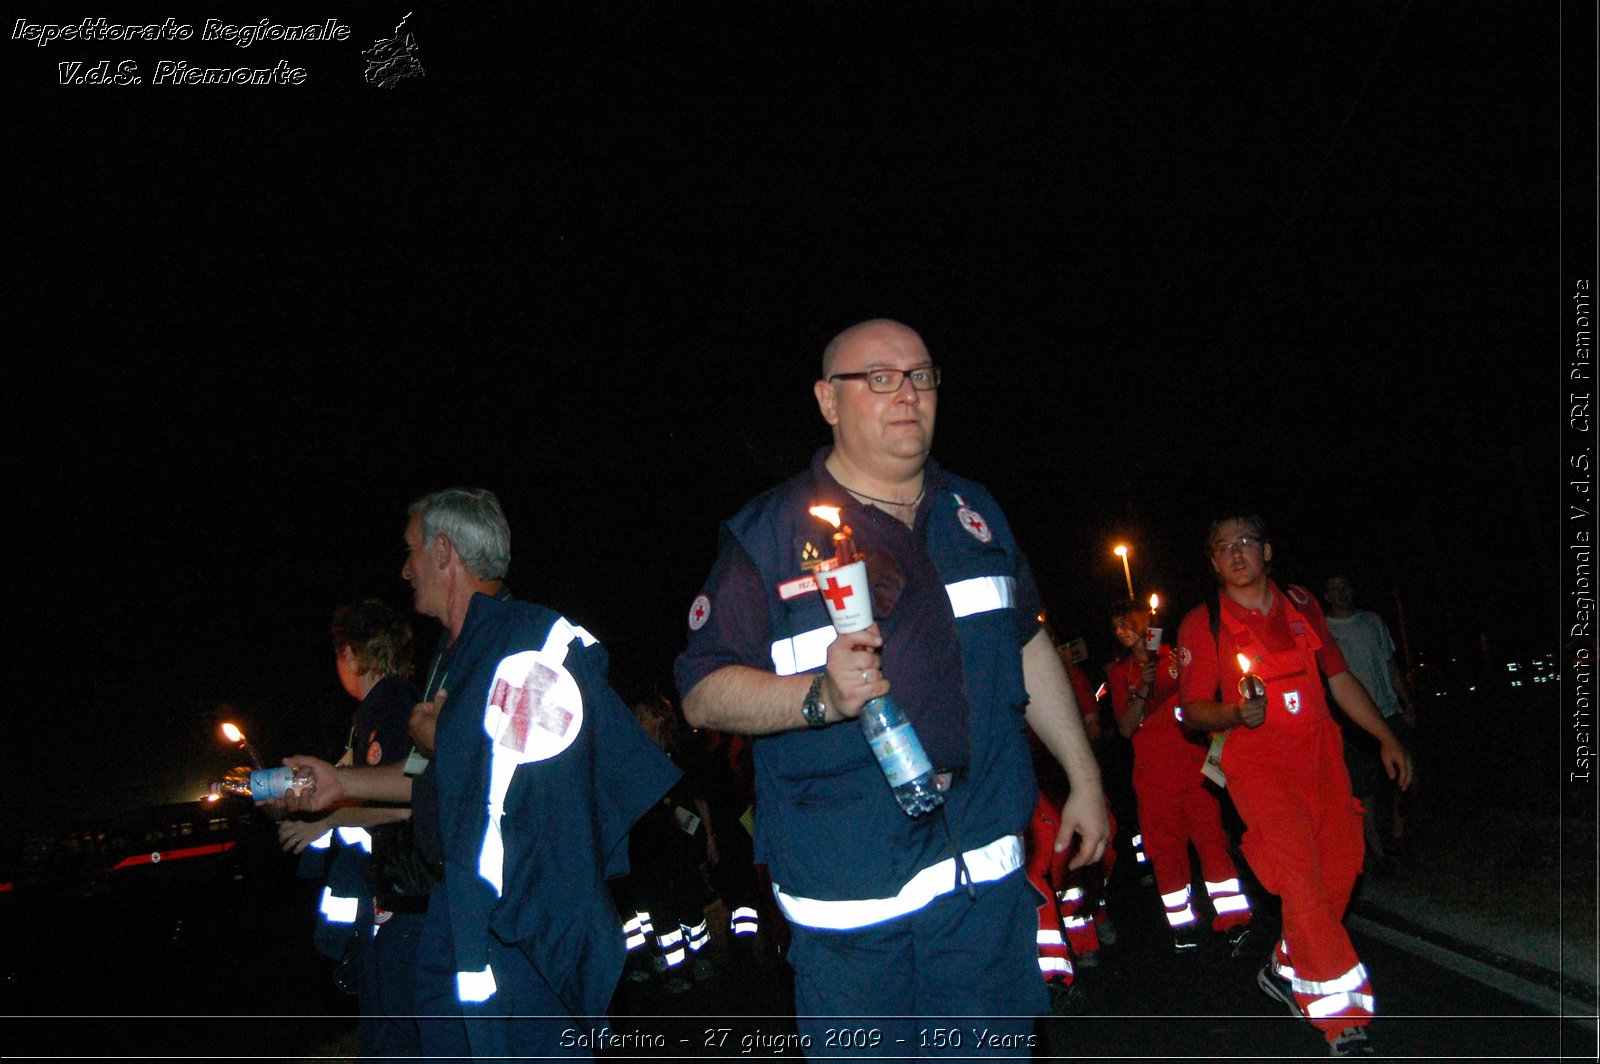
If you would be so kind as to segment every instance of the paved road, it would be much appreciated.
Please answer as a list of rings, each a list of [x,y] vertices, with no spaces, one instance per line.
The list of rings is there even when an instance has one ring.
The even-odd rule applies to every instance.
[[[1220,940],[1209,942],[1197,954],[1173,955],[1153,891],[1120,874],[1109,895],[1120,933],[1117,945],[1103,951],[1100,966],[1081,975],[1090,1003],[1084,1015],[1041,1019],[1032,1051],[1018,1050],[1017,1058],[1090,1057],[1154,1059],[1228,1056],[1267,1059],[1326,1056],[1321,1036],[1255,987],[1255,974],[1279,928],[1275,898],[1255,892],[1259,941],[1247,957],[1232,959]],[[1455,970],[1448,954],[1430,950],[1424,955],[1357,930],[1353,936],[1378,995],[1380,1018],[1371,1030],[1384,1056],[1466,1058],[1595,1057],[1596,1034],[1574,1019],[1563,1020]],[[780,964],[719,958],[720,968],[710,981],[680,995],[664,994],[657,983],[626,987],[619,993],[616,1031],[661,1033],[671,1051],[682,1056],[795,1055],[787,980]],[[930,1024],[930,1030],[955,1031],[969,1047],[983,1026],[980,1019]]]

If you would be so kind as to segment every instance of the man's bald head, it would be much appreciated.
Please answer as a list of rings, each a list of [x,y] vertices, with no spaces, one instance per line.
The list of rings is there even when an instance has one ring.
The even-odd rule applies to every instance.
[[[889,319],[869,319],[849,327],[832,339],[825,347],[822,359],[821,379],[827,380],[835,370],[840,352],[848,345],[855,341],[878,337],[905,336],[915,337],[920,344],[920,337],[916,332],[903,324]]]

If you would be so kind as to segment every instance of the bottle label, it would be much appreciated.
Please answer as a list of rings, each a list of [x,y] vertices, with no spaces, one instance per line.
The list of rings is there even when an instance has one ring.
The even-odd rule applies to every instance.
[[[293,776],[293,770],[285,765],[276,768],[256,770],[251,773],[249,781],[252,798],[258,801],[284,798],[287,792],[289,783]]]
[[[871,748],[892,787],[897,788],[931,771],[931,764],[913,728],[910,723],[903,723],[885,731],[870,741]]]

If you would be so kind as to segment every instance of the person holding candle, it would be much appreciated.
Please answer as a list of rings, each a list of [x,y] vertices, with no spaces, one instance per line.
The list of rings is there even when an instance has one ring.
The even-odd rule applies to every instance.
[[[1346,664],[1313,596],[1298,586],[1279,587],[1268,575],[1273,549],[1263,521],[1252,514],[1217,519],[1207,532],[1207,554],[1222,587],[1216,599],[1191,610],[1180,625],[1178,648],[1182,720],[1193,728],[1226,733],[1220,762],[1236,807],[1247,827],[1242,849],[1261,884],[1282,899],[1283,934],[1258,976],[1258,986],[1321,1030],[1333,1056],[1372,1054],[1367,1028],[1376,1009],[1371,983],[1341,921],[1363,860],[1362,807],[1352,796],[1339,732],[1323,693],[1323,683],[1350,719],[1380,742],[1380,760],[1402,790],[1410,784],[1410,759]]]
[[[987,1051],[1015,1053],[1049,1003],[1035,960],[1035,900],[1022,871],[1022,838],[1037,796],[1023,725],[1031,725],[1069,775],[1071,790],[1053,846],[1063,851],[1079,836],[1078,866],[1099,860],[1108,830],[1099,777],[1061,661],[1039,622],[1040,605],[1030,569],[994,499],[979,485],[946,472],[929,458],[941,375],[918,334],[897,322],[876,319],[850,327],[827,346],[813,396],[834,437],[806,471],[759,497],[723,526],[717,563],[690,608],[688,646],[676,665],[685,713],[692,725],[756,736],[757,860],[768,864],[780,905],[791,925],[798,1025],[814,1041],[809,1053],[826,1053],[829,1017],[870,1015],[881,1040],[832,1052],[899,1055],[928,1050],[915,1018],[987,1017],[991,1031],[1020,1038]],[[914,817],[902,810],[855,721],[866,701],[891,690],[947,787],[941,808]],[[823,576],[817,573],[833,531],[810,514],[812,506],[836,506],[866,559],[875,624],[838,637],[821,600]]]
[[[1212,929],[1226,937],[1235,957],[1246,944],[1252,915],[1226,842],[1217,799],[1205,789],[1200,769],[1206,748],[1195,743],[1177,719],[1179,666],[1168,646],[1151,646],[1151,613],[1129,601],[1113,605],[1110,615],[1116,637],[1126,654],[1106,667],[1107,685],[1120,733],[1131,741],[1134,753],[1133,783],[1144,843],[1177,953],[1193,952],[1200,944],[1200,935],[1191,897],[1189,846],[1194,845],[1213,912]]]

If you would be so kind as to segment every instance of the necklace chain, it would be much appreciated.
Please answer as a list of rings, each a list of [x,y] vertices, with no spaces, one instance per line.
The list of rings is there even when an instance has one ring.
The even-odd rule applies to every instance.
[[[926,479],[923,483],[918,493],[912,500],[906,501],[889,500],[872,496],[845,485],[840,482],[840,486],[858,498],[868,501],[892,506],[914,508],[919,505],[926,492]]]

